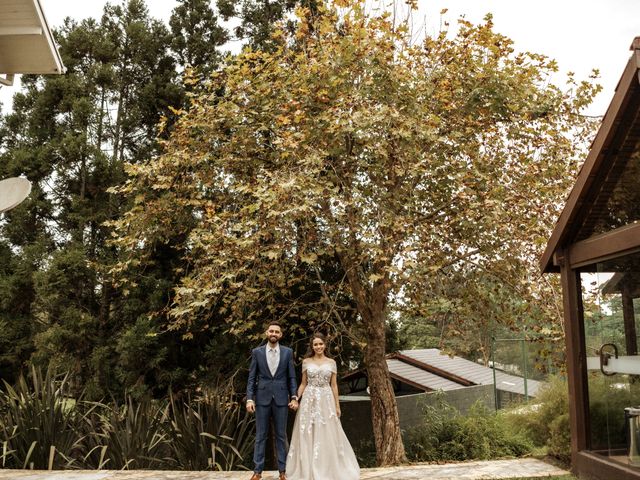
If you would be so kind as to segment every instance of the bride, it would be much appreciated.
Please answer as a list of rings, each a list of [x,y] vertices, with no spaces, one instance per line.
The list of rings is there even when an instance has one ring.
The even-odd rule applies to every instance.
[[[302,364],[302,380],[297,392],[300,403],[293,430],[286,468],[287,480],[356,480],[360,478],[360,470],[353,450],[342,428],[339,418],[341,414],[336,377],[337,370],[335,361],[327,356],[327,344],[325,336],[320,333],[314,333],[308,353]]]

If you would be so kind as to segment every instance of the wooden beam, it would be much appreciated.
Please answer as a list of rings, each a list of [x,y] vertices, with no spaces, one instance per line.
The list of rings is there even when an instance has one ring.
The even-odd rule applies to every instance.
[[[632,252],[640,249],[640,223],[638,223],[618,228],[604,234],[598,235],[576,243],[570,246],[569,253],[570,265],[573,269],[610,258]]]
[[[390,377],[398,381],[402,382],[415,388],[426,392],[433,391],[433,389],[396,374],[395,374],[390,371]],[[356,380],[364,377],[368,380],[366,369],[358,369],[350,372],[339,380],[342,382]],[[389,358],[396,358],[394,354],[386,357]]]
[[[429,392],[434,390],[430,388],[424,385],[423,385],[401,376],[390,372],[390,377],[402,383],[404,383],[424,392]]]
[[[44,30],[40,27],[0,27],[0,36],[12,36],[35,35],[42,35]]]
[[[582,478],[593,480],[640,480],[640,471],[635,467],[615,461],[604,455],[588,452],[580,452],[577,456],[576,460],[572,463],[572,471]]]
[[[569,410],[571,437],[571,451],[572,463],[575,464],[578,453],[588,448],[590,442],[589,415],[587,385],[587,376],[584,327],[582,307],[580,281],[579,274],[569,266],[566,253],[561,257],[565,260],[561,263],[561,279],[563,295],[563,302],[566,354],[568,379],[569,399]]]

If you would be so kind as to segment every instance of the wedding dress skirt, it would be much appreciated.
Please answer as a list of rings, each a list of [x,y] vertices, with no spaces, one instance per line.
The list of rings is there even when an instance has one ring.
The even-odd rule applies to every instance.
[[[303,364],[303,370],[307,372],[307,385],[303,394],[295,421],[287,461],[286,472],[288,480],[358,480],[360,476],[360,469],[353,450],[342,428],[339,418],[336,414],[335,402],[330,383],[332,373],[336,373],[335,361],[331,360],[327,363],[316,365],[311,363]]]

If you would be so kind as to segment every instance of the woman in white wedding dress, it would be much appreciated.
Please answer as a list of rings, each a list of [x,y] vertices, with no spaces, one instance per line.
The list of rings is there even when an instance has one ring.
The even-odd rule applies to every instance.
[[[340,421],[341,414],[336,377],[337,372],[336,363],[326,355],[326,340],[323,334],[315,333],[312,337],[310,350],[302,365],[302,380],[298,389],[299,407],[295,421],[287,460],[286,473],[288,480],[358,480],[360,476],[360,469],[352,448],[342,428]]]

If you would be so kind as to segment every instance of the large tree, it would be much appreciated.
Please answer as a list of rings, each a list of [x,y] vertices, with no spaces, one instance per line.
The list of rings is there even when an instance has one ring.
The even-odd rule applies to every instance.
[[[548,82],[556,64],[541,55],[514,53],[510,40],[494,32],[490,19],[478,27],[462,21],[455,36],[444,33],[413,45],[407,25],[394,25],[390,15],[367,16],[361,3],[342,2],[338,5],[321,5],[317,10],[299,9],[296,30],[276,29],[270,51],[247,49],[215,75],[214,87],[194,98],[190,110],[181,114],[162,154],[147,163],[129,166],[130,179],[120,193],[136,197],[136,205],[117,222],[117,246],[130,254],[129,263],[145,253],[146,245],[169,241],[191,223],[184,248],[190,267],[174,297],[172,326],[188,335],[213,313],[224,313],[230,332],[243,335],[264,319],[307,308],[339,330],[343,325],[363,349],[370,388],[377,460],[383,466],[405,459],[394,395],[385,358],[385,333],[391,302],[421,301],[420,289],[430,286],[441,270],[457,265],[482,265],[530,257],[531,241],[527,237],[527,224],[542,224],[554,216],[577,161],[575,135],[585,126],[579,110],[588,104],[595,89],[587,82],[563,91]],[[317,274],[321,297],[291,296],[292,285],[308,274]],[[342,317],[346,311],[333,300],[347,295],[357,312],[358,328],[347,329]],[[335,260],[337,275],[322,276],[321,261]]]

